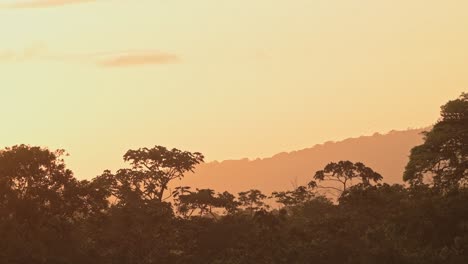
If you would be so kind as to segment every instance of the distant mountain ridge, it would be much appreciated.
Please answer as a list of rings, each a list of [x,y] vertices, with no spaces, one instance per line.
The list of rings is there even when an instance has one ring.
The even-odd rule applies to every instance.
[[[235,193],[253,188],[259,189],[268,194],[274,191],[290,190],[294,186],[307,184],[317,170],[321,169],[330,162],[342,160],[349,160],[355,162],[360,161],[382,174],[386,183],[402,183],[402,177],[411,149],[424,141],[421,133],[428,129],[412,129],[403,131],[392,131],[386,134],[375,133],[371,136],[363,136],[356,138],[351,138],[336,142],[328,142],[301,150],[289,152],[283,152],[268,158],[251,160],[247,159],[218,161],[200,164],[193,175],[187,175],[182,181],[175,184],[192,186],[194,188],[210,188],[216,191],[222,191],[226,190]]]

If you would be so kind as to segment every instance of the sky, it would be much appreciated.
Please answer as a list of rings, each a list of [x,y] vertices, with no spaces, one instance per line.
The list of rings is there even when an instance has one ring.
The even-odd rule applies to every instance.
[[[70,154],[66,162],[79,178],[92,178],[104,170],[122,167],[122,155],[129,149],[159,145],[204,153],[207,161],[229,159],[267,157],[279,152],[306,148],[326,141],[390,131],[429,126],[437,120],[440,105],[468,90],[468,1],[464,0],[287,0],[36,0],[0,0],[0,148],[22,143],[64,149]]]

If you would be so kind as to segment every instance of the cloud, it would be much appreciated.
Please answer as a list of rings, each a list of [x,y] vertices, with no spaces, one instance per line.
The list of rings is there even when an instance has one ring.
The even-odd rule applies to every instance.
[[[154,65],[167,64],[174,63],[179,61],[179,57],[176,55],[168,53],[156,52],[133,52],[114,54],[108,56],[104,58],[99,61],[99,65],[106,67],[123,67],[145,65]]]
[[[46,61],[59,61],[73,63],[78,63],[93,64],[102,67],[110,68],[125,67],[151,65],[159,65],[175,63],[181,60],[178,55],[156,51],[131,51],[109,52],[81,53],[50,53],[45,46],[41,44],[37,44],[18,51],[10,50],[0,51],[0,63],[15,62],[21,62],[37,60]]]
[[[94,2],[98,0],[34,0],[26,1],[22,0],[24,1],[17,1],[13,2],[13,1],[10,3],[0,4],[0,7],[5,8],[19,9],[34,8],[41,8],[54,7],[67,5],[72,4],[84,3],[89,2]]]
[[[40,44],[36,44],[26,48],[20,51],[14,51],[10,50],[0,51],[0,62],[15,61],[22,61],[31,60],[43,57],[45,54],[46,50],[45,46]]]

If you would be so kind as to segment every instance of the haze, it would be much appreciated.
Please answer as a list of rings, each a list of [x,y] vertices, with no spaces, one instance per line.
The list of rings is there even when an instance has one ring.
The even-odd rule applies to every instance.
[[[274,0],[237,1],[213,0],[186,1],[148,0],[129,1],[123,0],[81,1],[61,0],[26,1],[0,1],[0,111],[2,119],[0,142],[1,147],[22,143],[65,149],[71,154],[67,163],[79,178],[91,178],[108,168],[121,167],[121,154],[131,148],[159,145],[203,152],[209,161],[248,157],[266,157],[282,151],[306,148],[318,143],[399,129],[426,127],[434,123],[439,115],[439,106],[456,97],[468,87],[468,2],[463,0],[361,1],[315,0],[278,1]]]

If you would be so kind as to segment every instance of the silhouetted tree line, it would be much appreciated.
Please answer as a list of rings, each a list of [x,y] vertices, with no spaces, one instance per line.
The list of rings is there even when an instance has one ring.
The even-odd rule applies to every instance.
[[[171,181],[181,178],[204,159],[203,155],[159,146],[128,151],[123,157],[131,166],[114,172],[107,171],[92,180],[77,180],[65,165],[62,150],[52,151],[45,148],[22,145],[0,150],[0,262],[15,264],[107,263],[111,264],[150,263],[250,263],[254,264],[271,263],[400,263],[468,263],[468,94],[463,94],[457,99],[449,102],[442,107],[441,118],[425,136],[425,143],[413,149],[404,176],[407,185],[381,184],[382,176],[363,164],[344,161],[330,163],[323,170],[316,172],[307,186],[298,186],[295,190],[272,193],[270,197],[257,190],[249,190],[235,195],[228,192],[218,193],[210,189],[193,189],[183,186],[170,190]],[[281,205],[280,209],[270,209],[272,199]]]

